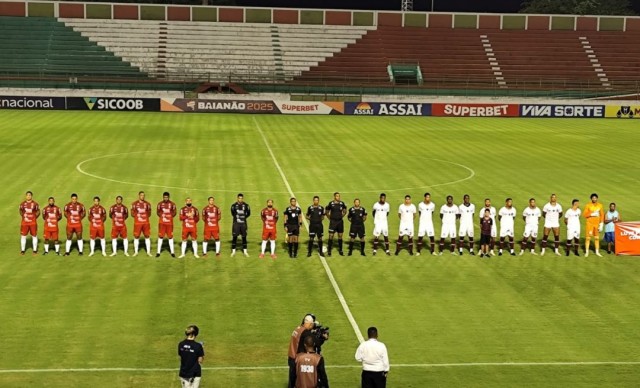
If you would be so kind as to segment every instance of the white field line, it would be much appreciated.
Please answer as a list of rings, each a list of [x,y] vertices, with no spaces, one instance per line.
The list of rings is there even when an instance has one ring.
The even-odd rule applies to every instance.
[[[321,262],[337,296],[348,319],[354,331],[359,342],[362,343],[364,339],[360,329],[352,314],[342,293],[325,258],[317,254]],[[273,152],[267,139],[254,115],[253,120],[258,131],[261,136],[274,163],[289,193],[292,197],[296,197],[278,161]],[[303,218],[303,224],[308,231],[309,227],[306,218]]]
[[[178,186],[157,185],[149,183],[133,182],[106,177],[95,174],[85,170],[84,164],[97,160],[120,156],[124,156],[134,154],[140,154],[156,152],[177,151],[184,151],[181,149],[166,149],[162,150],[154,150],[136,151],[103,155],[83,160],[77,163],[76,170],[82,174],[100,180],[128,185],[152,187],[156,188],[181,190],[190,191],[210,191],[209,188],[186,187]],[[393,188],[389,188],[370,190],[360,190],[359,194],[370,193],[408,191],[432,188],[460,183],[475,178],[475,171],[466,165],[440,159],[427,158],[422,160],[430,160],[450,164],[459,167],[468,171],[469,173],[466,177],[456,180],[416,187]],[[216,191],[223,192],[236,192],[241,191],[251,193],[261,193],[261,191],[253,190],[227,189],[216,189]],[[315,192],[299,191],[298,194],[330,194],[333,192]],[[277,192],[278,194],[283,193],[289,194],[291,192]]]
[[[443,363],[391,364],[391,368],[438,368],[477,367],[520,367],[569,366],[601,366],[614,365],[625,366],[623,365],[633,366],[640,365],[640,361],[587,361],[563,362],[482,362],[460,363]],[[25,369],[0,369],[0,374],[43,373],[98,372],[177,372],[178,368],[124,368],[115,367],[113,368],[77,368]],[[227,370],[234,371],[277,370],[289,369],[287,365],[281,366],[235,366],[203,367],[202,370],[219,371],[223,371]],[[329,369],[360,369],[361,365],[357,364],[351,365],[329,365],[325,366]]]

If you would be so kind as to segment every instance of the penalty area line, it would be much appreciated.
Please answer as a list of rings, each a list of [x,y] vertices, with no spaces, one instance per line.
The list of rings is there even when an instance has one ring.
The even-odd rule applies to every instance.
[[[390,364],[391,368],[446,368],[469,367],[533,367],[556,366],[589,366],[626,365],[633,366],[640,365],[640,361],[572,361],[562,362],[481,362],[459,363],[444,363]],[[177,372],[179,368],[136,368],[115,367],[111,368],[54,368],[48,369],[44,368],[36,369],[0,369],[0,374],[44,373],[108,372]],[[245,371],[268,370],[279,370],[288,369],[288,366],[221,366],[219,367],[203,367],[202,370],[217,371]],[[348,365],[329,365],[325,365],[327,369],[359,369],[363,367],[360,364]]]
[[[319,257],[331,284],[354,331],[358,340],[360,343],[364,342],[364,338],[358,325],[354,318],[342,293],[325,258],[318,254]],[[272,159],[274,164],[291,196],[295,198],[295,195],[269,143],[260,125],[254,115],[253,120],[255,125]],[[303,222],[306,229],[309,230],[309,226],[306,218],[303,218]]]

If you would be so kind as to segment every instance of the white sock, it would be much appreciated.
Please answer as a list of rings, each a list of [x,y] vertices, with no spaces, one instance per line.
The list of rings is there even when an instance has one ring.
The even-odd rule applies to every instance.
[[[265,241],[264,239],[261,244],[261,253],[264,254],[265,252],[266,247],[267,243],[266,239]]]
[[[197,255],[198,251],[198,244],[196,240],[193,240],[192,243],[193,254],[196,255]]]
[[[247,249],[243,249],[243,253],[247,254],[248,252],[248,250]]]
[[[117,249],[117,239],[113,239],[112,242],[112,249],[113,253],[116,253]]]
[[[168,241],[169,245],[170,253],[173,254],[174,254],[174,242],[173,238],[170,238]]]
[[[151,242],[150,238],[145,238],[145,244],[147,253],[151,254]]]
[[[90,239],[90,254],[93,254],[94,252],[95,245],[95,241],[94,239]]]
[[[60,246],[57,242],[54,246],[55,252],[57,252],[58,254]]]
[[[82,253],[83,251],[83,240],[81,239],[77,241],[78,247],[79,252]]]
[[[44,245],[44,252],[48,252],[49,250],[49,245],[50,244],[46,243]]]
[[[127,239],[123,239],[124,252],[127,253],[128,253],[128,241]]]
[[[185,255],[186,251],[187,242],[186,241],[182,241],[181,246],[181,254],[184,255]]]
[[[275,254],[276,242],[275,240],[271,240],[270,242],[271,250],[271,254]]]
[[[100,239],[102,247],[101,246],[102,250],[103,255],[106,255],[106,241],[103,237],[102,239]]]
[[[162,249],[162,245],[164,240],[159,238],[157,241],[157,253],[160,254]]]
[[[207,241],[203,241],[202,246],[203,251],[203,255],[206,255],[207,253],[208,243]]]
[[[220,241],[216,241],[215,244],[216,250],[216,254],[219,254],[220,252],[220,248],[221,244]]]
[[[37,236],[32,236],[32,248],[35,253],[37,250],[37,246],[38,240]]]
[[[70,240],[66,240],[65,245],[66,250],[64,251],[67,253],[69,253],[71,248],[72,241]]]
[[[25,236],[21,236],[20,245],[21,243],[21,251],[25,251],[26,249],[26,243],[27,237]]]
[[[139,239],[134,239],[134,254],[137,254],[139,250]]]

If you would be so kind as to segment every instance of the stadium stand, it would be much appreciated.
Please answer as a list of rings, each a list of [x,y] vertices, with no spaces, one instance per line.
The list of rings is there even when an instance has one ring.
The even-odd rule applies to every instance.
[[[0,73],[17,77],[24,76],[61,76],[68,77],[89,76],[108,77],[112,76],[140,78],[147,76],[140,69],[131,65],[104,48],[90,41],[54,18],[40,17],[0,17],[0,32],[3,37],[0,41]]]
[[[335,53],[367,32],[367,27],[298,25],[277,25],[237,23],[185,22],[72,19],[59,19],[89,39],[131,62],[154,77],[170,79],[195,78],[208,81],[263,82],[278,82],[288,80]]]

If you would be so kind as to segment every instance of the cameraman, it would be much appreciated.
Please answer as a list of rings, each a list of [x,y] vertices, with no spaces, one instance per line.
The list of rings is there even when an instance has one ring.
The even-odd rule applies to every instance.
[[[186,339],[180,342],[178,346],[178,355],[180,356],[181,360],[179,376],[181,381],[181,386],[184,388],[198,388],[201,380],[201,363],[203,362],[204,354],[203,345],[195,340],[199,333],[199,328],[194,325],[189,325],[185,331]]]
[[[304,338],[313,335],[311,331],[314,328],[315,316],[311,314],[307,314],[303,319],[301,324],[294,330],[291,336],[288,353],[289,377],[289,381],[288,388],[295,388],[295,380],[296,376],[295,371],[296,368],[295,361],[297,354],[305,351],[304,344]]]

